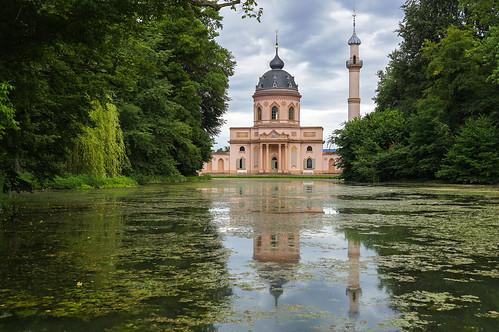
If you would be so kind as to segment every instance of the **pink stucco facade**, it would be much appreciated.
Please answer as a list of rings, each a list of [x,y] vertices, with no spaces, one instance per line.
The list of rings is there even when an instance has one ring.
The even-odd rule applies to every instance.
[[[214,153],[212,161],[206,164],[203,169],[203,173],[208,174],[336,174],[341,173],[341,169],[337,168],[335,164],[336,154],[329,152],[323,152],[323,127],[304,127],[300,126],[301,107],[300,102],[301,95],[296,91],[284,89],[259,90],[254,94],[253,127],[230,127],[230,152]]]

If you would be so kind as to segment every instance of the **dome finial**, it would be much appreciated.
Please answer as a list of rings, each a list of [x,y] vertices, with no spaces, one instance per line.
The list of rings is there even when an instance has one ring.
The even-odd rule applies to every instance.
[[[356,11],[355,0],[353,2],[353,16],[352,14],[353,18],[353,31],[354,35],[356,33],[355,29],[356,27]]]
[[[279,58],[278,53],[278,32],[276,29],[276,54],[274,58],[270,63],[270,67],[273,69],[282,69],[284,66],[284,62]]]
[[[352,17],[353,15],[353,33],[351,38],[349,39],[348,44],[350,45],[355,44],[360,45],[361,43],[360,39],[357,37],[356,32],[356,15],[357,17],[355,6],[355,0],[354,3],[354,7]]]
[[[276,28],[276,47],[275,45],[276,49],[276,56],[278,53],[278,31]]]

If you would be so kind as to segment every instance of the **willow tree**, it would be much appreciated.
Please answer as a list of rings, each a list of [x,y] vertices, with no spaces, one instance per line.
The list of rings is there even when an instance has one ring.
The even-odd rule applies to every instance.
[[[17,129],[17,123],[14,119],[15,111],[12,104],[9,99],[8,96],[9,91],[13,88],[11,85],[4,83],[0,83],[0,139],[4,135],[7,128]]]
[[[75,140],[74,149],[69,152],[70,168],[70,172],[78,174],[87,174],[102,177],[119,175],[123,167],[127,161],[123,139],[123,134],[119,122],[117,108],[112,104],[107,103],[104,107],[98,102],[94,102],[92,110],[90,112],[90,118],[94,125],[82,127],[82,132]]]

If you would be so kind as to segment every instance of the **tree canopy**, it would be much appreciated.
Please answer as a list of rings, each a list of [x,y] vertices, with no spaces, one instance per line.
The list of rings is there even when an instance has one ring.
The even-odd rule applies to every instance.
[[[407,179],[443,179],[449,181],[471,183],[499,183],[499,176],[493,169],[499,169],[497,146],[499,142],[496,134],[499,121],[499,65],[498,28],[499,19],[497,1],[487,0],[472,1],[468,0],[437,1],[433,0],[407,0],[402,7],[406,14],[397,33],[403,38],[399,48],[389,55],[390,62],[387,68],[378,74],[380,78],[375,99],[376,107],[374,112],[349,123],[331,135],[330,142],[338,145],[344,177],[349,180],[372,181],[385,181]],[[483,136],[479,139],[472,131],[480,132]],[[385,130],[387,135],[376,135]],[[475,145],[470,145],[472,139]]]
[[[239,1],[135,0],[110,1],[88,0],[69,1],[65,0],[4,0],[0,4],[0,173],[14,178],[26,173],[41,180],[70,172],[95,172],[90,170],[100,168],[99,174],[113,175],[115,171],[104,171],[97,165],[77,165],[82,148],[102,155],[84,157],[85,163],[108,157],[107,163],[119,160],[121,164],[110,167],[115,170],[121,169],[127,174],[194,175],[210,157],[211,138],[219,132],[227,106],[228,77],[233,74],[234,61],[229,51],[218,45],[215,39],[223,23],[218,11],[226,7],[241,11],[243,17],[260,17],[261,9],[254,0]],[[118,117],[113,119],[114,133],[122,133],[123,146],[126,156],[120,156],[120,149],[104,152],[92,144],[100,145],[102,137],[93,132],[103,126],[102,116],[111,116],[111,112]],[[4,191],[11,189],[6,183],[16,183],[4,181]],[[120,140],[117,136],[114,141],[119,145]]]

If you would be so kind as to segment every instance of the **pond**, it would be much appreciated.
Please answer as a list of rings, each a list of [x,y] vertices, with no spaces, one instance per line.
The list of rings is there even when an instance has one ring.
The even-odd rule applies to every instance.
[[[499,324],[499,188],[491,186],[408,185],[350,185],[331,180],[291,179],[215,179],[203,182],[146,186],[135,188],[74,191],[52,191],[21,195],[14,207],[14,216],[0,224],[0,331],[383,331],[497,331]]]

